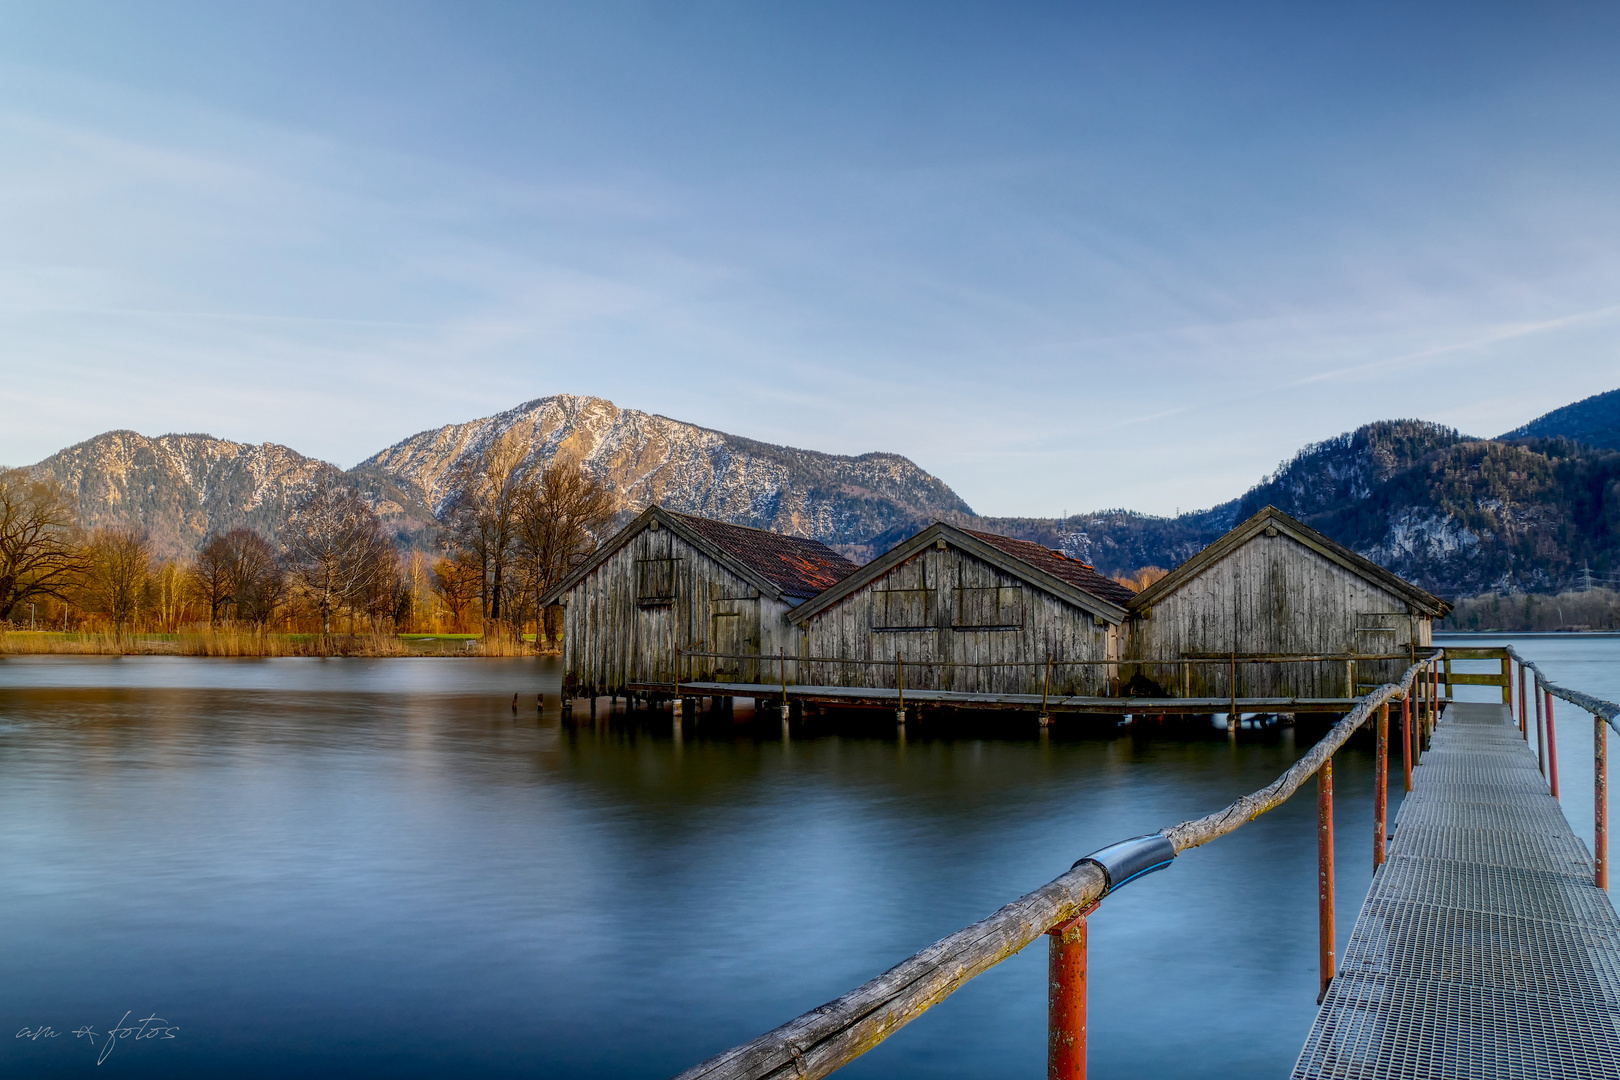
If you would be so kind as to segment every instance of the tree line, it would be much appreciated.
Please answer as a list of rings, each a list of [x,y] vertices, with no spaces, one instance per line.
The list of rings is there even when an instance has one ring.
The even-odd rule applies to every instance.
[[[0,624],[58,630],[105,629],[114,633],[171,632],[200,626],[348,634],[443,630],[512,636],[533,632],[541,644],[560,631],[560,615],[543,612],[539,598],[594,549],[615,520],[617,502],[601,483],[568,461],[542,467],[527,460],[527,445],[511,432],[459,466],[456,496],[443,510],[436,551],[400,550],[377,515],[353,489],[333,482],[317,486],[295,509],[275,540],[247,527],[217,532],[190,559],[161,560],[144,530],[130,524],[81,529],[73,501],[59,485],[19,469],[0,470]]]

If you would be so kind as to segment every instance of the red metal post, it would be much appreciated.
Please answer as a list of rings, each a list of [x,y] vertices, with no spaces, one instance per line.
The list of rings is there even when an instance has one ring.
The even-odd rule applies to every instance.
[[[1049,1023],[1048,1080],[1085,1080],[1087,1059],[1087,917],[1098,906],[1094,903],[1074,919],[1049,931]]]
[[[1556,800],[1559,795],[1556,740],[1553,704],[1553,699],[1550,691],[1546,693],[1546,733],[1548,752],[1547,764],[1550,793]]]
[[[1528,737],[1527,722],[1526,689],[1526,669],[1522,662],[1519,666],[1519,700],[1518,704],[1519,722],[1522,737],[1527,741]]]
[[[1608,812],[1607,789],[1607,720],[1594,714],[1594,844],[1595,884],[1601,889],[1608,889]]]
[[[1317,1001],[1320,1005],[1336,972],[1335,956],[1336,942],[1334,910],[1333,773],[1331,756],[1318,771],[1318,831],[1319,951],[1320,991]]]
[[[1537,751],[1538,767],[1545,779],[1547,775],[1546,760],[1546,743],[1544,713],[1544,696],[1538,676],[1534,684],[1534,695],[1536,715],[1536,723],[1538,740]]]
[[[1409,692],[1403,699],[1402,722],[1404,789],[1408,793],[1413,790],[1412,731],[1412,696]],[[1414,679],[1414,689],[1417,684]]]
[[[1387,835],[1386,831],[1388,788],[1389,726],[1389,707],[1387,702],[1380,706],[1376,723],[1374,832],[1374,870],[1385,862]]]

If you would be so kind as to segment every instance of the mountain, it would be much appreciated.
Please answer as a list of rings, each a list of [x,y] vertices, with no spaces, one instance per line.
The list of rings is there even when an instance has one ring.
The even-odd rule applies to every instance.
[[[1272,504],[1423,587],[1450,597],[1493,591],[1548,591],[1568,587],[1588,569],[1602,579],[1620,572],[1620,452],[1560,438],[1507,441],[1470,438],[1442,425],[1412,420],[1375,423],[1307,447],[1238,499],[1174,519],[1118,511],[1059,519],[986,519],[985,526],[1086,556],[1104,573],[1123,575],[1147,564],[1171,568],[1259,509]]]
[[[519,431],[534,463],[574,459],[617,493],[627,516],[656,501],[672,509],[821,540],[864,562],[936,518],[1031,540],[1085,559],[1107,574],[1126,575],[1146,566],[1174,567],[1265,504],[1277,506],[1430,590],[1452,597],[1491,591],[1552,591],[1590,573],[1602,581],[1620,579],[1620,445],[1620,397],[1618,390],[1552,412],[1497,440],[1471,438],[1442,425],[1416,420],[1381,421],[1306,447],[1238,498],[1174,519],[1117,510],[1061,518],[979,518],[945,483],[898,454],[842,456],[773,445],[571,394],[544,397],[491,417],[425,431],[383,450],[348,472],[276,444],[246,445],[199,435],[142,436],[128,431],[109,432],[39,462],[33,471],[56,478],[77,496],[84,524],[141,523],[164,555],[188,554],[211,532],[246,524],[275,538],[297,503],[320,481],[350,484],[378,511],[402,544],[430,547],[436,542],[436,516],[454,496],[456,470],[506,432]]]
[[[81,525],[88,527],[133,524],[146,528],[156,553],[167,558],[191,554],[213,532],[247,526],[275,539],[295,507],[321,482],[355,483],[400,538],[408,539],[431,523],[431,516],[409,494],[380,478],[351,478],[334,466],[276,444],[242,444],[202,434],[172,434],[154,438],[123,430],[108,432],[54,454],[32,467],[33,473],[59,481],[77,500]]]
[[[1595,395],[1552,411],[1519,428],[1500,436],[1501,441],[1535,438],[1565,438],[1594,447],[1606,449],[1620,449],[1620,389]]]
[[[653,501],[670,509],[816,539],[861,556],[874,537],[899,528],[908,532],[938,518],[971,515],[971,509],[944,483],[901,455],[882,453],[842,456],[769,444],[638,411],[621,409],[600,397],[557,395],[534,400],[491,417],[420,432],[363,461],[353,473],[390,479],[439,512],[454,495],[454,478],[459,464],[475,458],[499,436],[516,429],[530,445],[529,461],[543,465],[558,458],[576,461],[617,495],[626,514],[636,513]]]

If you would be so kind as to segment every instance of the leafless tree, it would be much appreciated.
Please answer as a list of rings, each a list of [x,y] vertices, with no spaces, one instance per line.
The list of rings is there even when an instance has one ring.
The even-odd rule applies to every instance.
[[[330,635],[333,612],[346,606],[351,612],[368,604],[374,593],[385,586],[390,596],[398,558],[377,517],[351,488],[327,485],[317,490],[293,515],[286,534],[288,561],[294,579],[311,597],[321,615],[323,635]]]
[[[507,617],[502,604],[509,587],[507,578],[517,538],[518,510],[527,482],[524,467],[528,447],[517,429],[511,429],[496,438],[475,458],[468,459],[458,468],[455,483],[458,493],[447,513],[456,545],[476,557],[481,571],[480,597],[486,626],[499,624]]]
[[[449,557],[438,560],[432,571],[431,587],[446,611],[450,614],[453,626],[459,630],[466,627],[465,614],[469,605],[481,595],[482,570],[477,559],[469,552],[457,551]]]
[[[516,553],[529,592],[536,605],[537,635],[545,635],[544,613],[538,610],[539,597],[564,578],[574,566],[596,549],[601,535],[613,521],[618,501],[601,482],[583,471],[576,462],[555,460],[539,477],[524,485],[519,502]]]
[[[0,469],[0,621],[9,620],[19,605],[43,597],[65,598],[84,567],[83,554],[78,545],[76,513],[59,485],[34,479],[22,469]]]
[[[192,567],[191,574],[194,589],[209,611],[210,626],[216,625],[223,614],[234,608],[237,619],[259,623],[268,620],[281,599],[283,577],[273,546],[254,530],[242,528],[213,536],[203,545]]]
[[[150,545],[144,532],[131,527],[113,527],[95,530],[86,546],[85,593],[83,599],[87,605],[112,617],[116,636],[122,637],[136,619],[149,586],[151,567]]]

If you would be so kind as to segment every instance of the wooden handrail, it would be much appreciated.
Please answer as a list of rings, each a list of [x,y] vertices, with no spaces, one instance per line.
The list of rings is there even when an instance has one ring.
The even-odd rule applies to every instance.
[[[1069,871],[975,923],[923,949],[882,974],[838,998],[679,1074],[678,1080],[810,1080],[826,1076],[872,1048],[976,976],[1013,955],[1049,931],[1076,918],[1102,899],[1109,884],[1098,863],[1082,861]],[[1441,654],[1437,652],[1408,667],[1399,684],[1382,684],[1361,699],[1354,709],[1276,781],[1217,812],[1161,830],[1178,853],[1230,833],[1286,801],[1385,703],[1408,692],[1414,678]]]
[[[1597,698],[1556,684],[1547,679],[1537,665],[1519,655],[1512,645],[1502,647],[1504,651],[1523,668],[1532,672],[1538,687],[1605,721],[1611,727],[1620,733],[1620,704]]]

